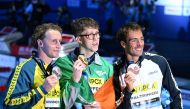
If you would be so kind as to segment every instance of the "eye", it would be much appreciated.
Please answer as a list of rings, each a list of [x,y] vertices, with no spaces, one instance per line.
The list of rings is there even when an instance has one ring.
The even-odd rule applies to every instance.
[[[144,41],[144,38],[141,38],[141,41]]]
[[[128,40],[131,42],[137,42],[139,40],[135,38],[133,39]]]
[[[53,44],[56,44],[60,41],[55,40],[52,40]]]

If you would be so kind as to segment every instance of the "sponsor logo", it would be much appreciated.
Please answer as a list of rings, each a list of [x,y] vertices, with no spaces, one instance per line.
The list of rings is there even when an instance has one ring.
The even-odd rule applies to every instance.
[[[104,78],[89,78],[89,83],[90,87],[101,87],[104,83]]]
[[[60,99],[58,98],[46,98],[45,106],[48,107],[59,107],[60,105]]]
[[[158,89],[158,82],[156,81],[152,83],[142,84],[138,85],[134,87],[135,91],[133,94],[137,94],[142,92],[146,92],[156,90]]]

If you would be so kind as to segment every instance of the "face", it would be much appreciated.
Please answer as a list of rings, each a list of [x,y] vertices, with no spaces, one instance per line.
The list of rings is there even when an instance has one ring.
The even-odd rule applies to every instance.
[[[125,45],[123,45],[123,47],[125,50],[125,52],[126,54],[131,56],[132,57],[138,57],[142,55],[144,46],[144,38],[141,30],[134,30],[136,31],[130,30],[127,38],[126,41]]]
[[[45,34],[45,38],[43,40],[39,40],[42,42],[39,43],[39,47],[40,46],[42,51],[50,58],[55,58],[59,56],[60,49],[61,47],[61,43],[62,37],[60,32],[55,30],[48,30]]]
[[[77,37],[76,38],[77,42],[80,44],[82,49],[86,51],[84,52],[95,52],[97,51],[99,46],[99,42],[100,36],[99,31],[98,29],[90,28],[86,28],[85,31],[82,32],[81,35],[80,35]]]

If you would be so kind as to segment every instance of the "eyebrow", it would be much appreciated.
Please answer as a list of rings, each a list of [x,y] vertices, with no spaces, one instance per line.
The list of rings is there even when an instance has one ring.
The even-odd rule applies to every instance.
[[[143,35],[141,38],[132,38],[128,39],[129,41],[135,39],[144,39]]]
[[[99,33],[99,31],[96,31],[96,32],[84,32],[83,34],[95,34],[95,33]],[[82,34],[82,33],[81,34]]]

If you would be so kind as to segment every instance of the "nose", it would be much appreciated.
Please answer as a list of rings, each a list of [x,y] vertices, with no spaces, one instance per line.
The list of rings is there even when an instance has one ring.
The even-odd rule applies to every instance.
[[[144,40],[141,40],[141,39],[137,41],[137,45],[140,46],[144,45]]]
[[[59,41],[58,40],[57,47],[58,48],[60,49],[61,47],[61,42]]]
[[[93,34],[93,40],[98,40],[100,38],[99,34]]]
[[[93,39],[94,40],[98,40],[98,38],[94,36]]]

